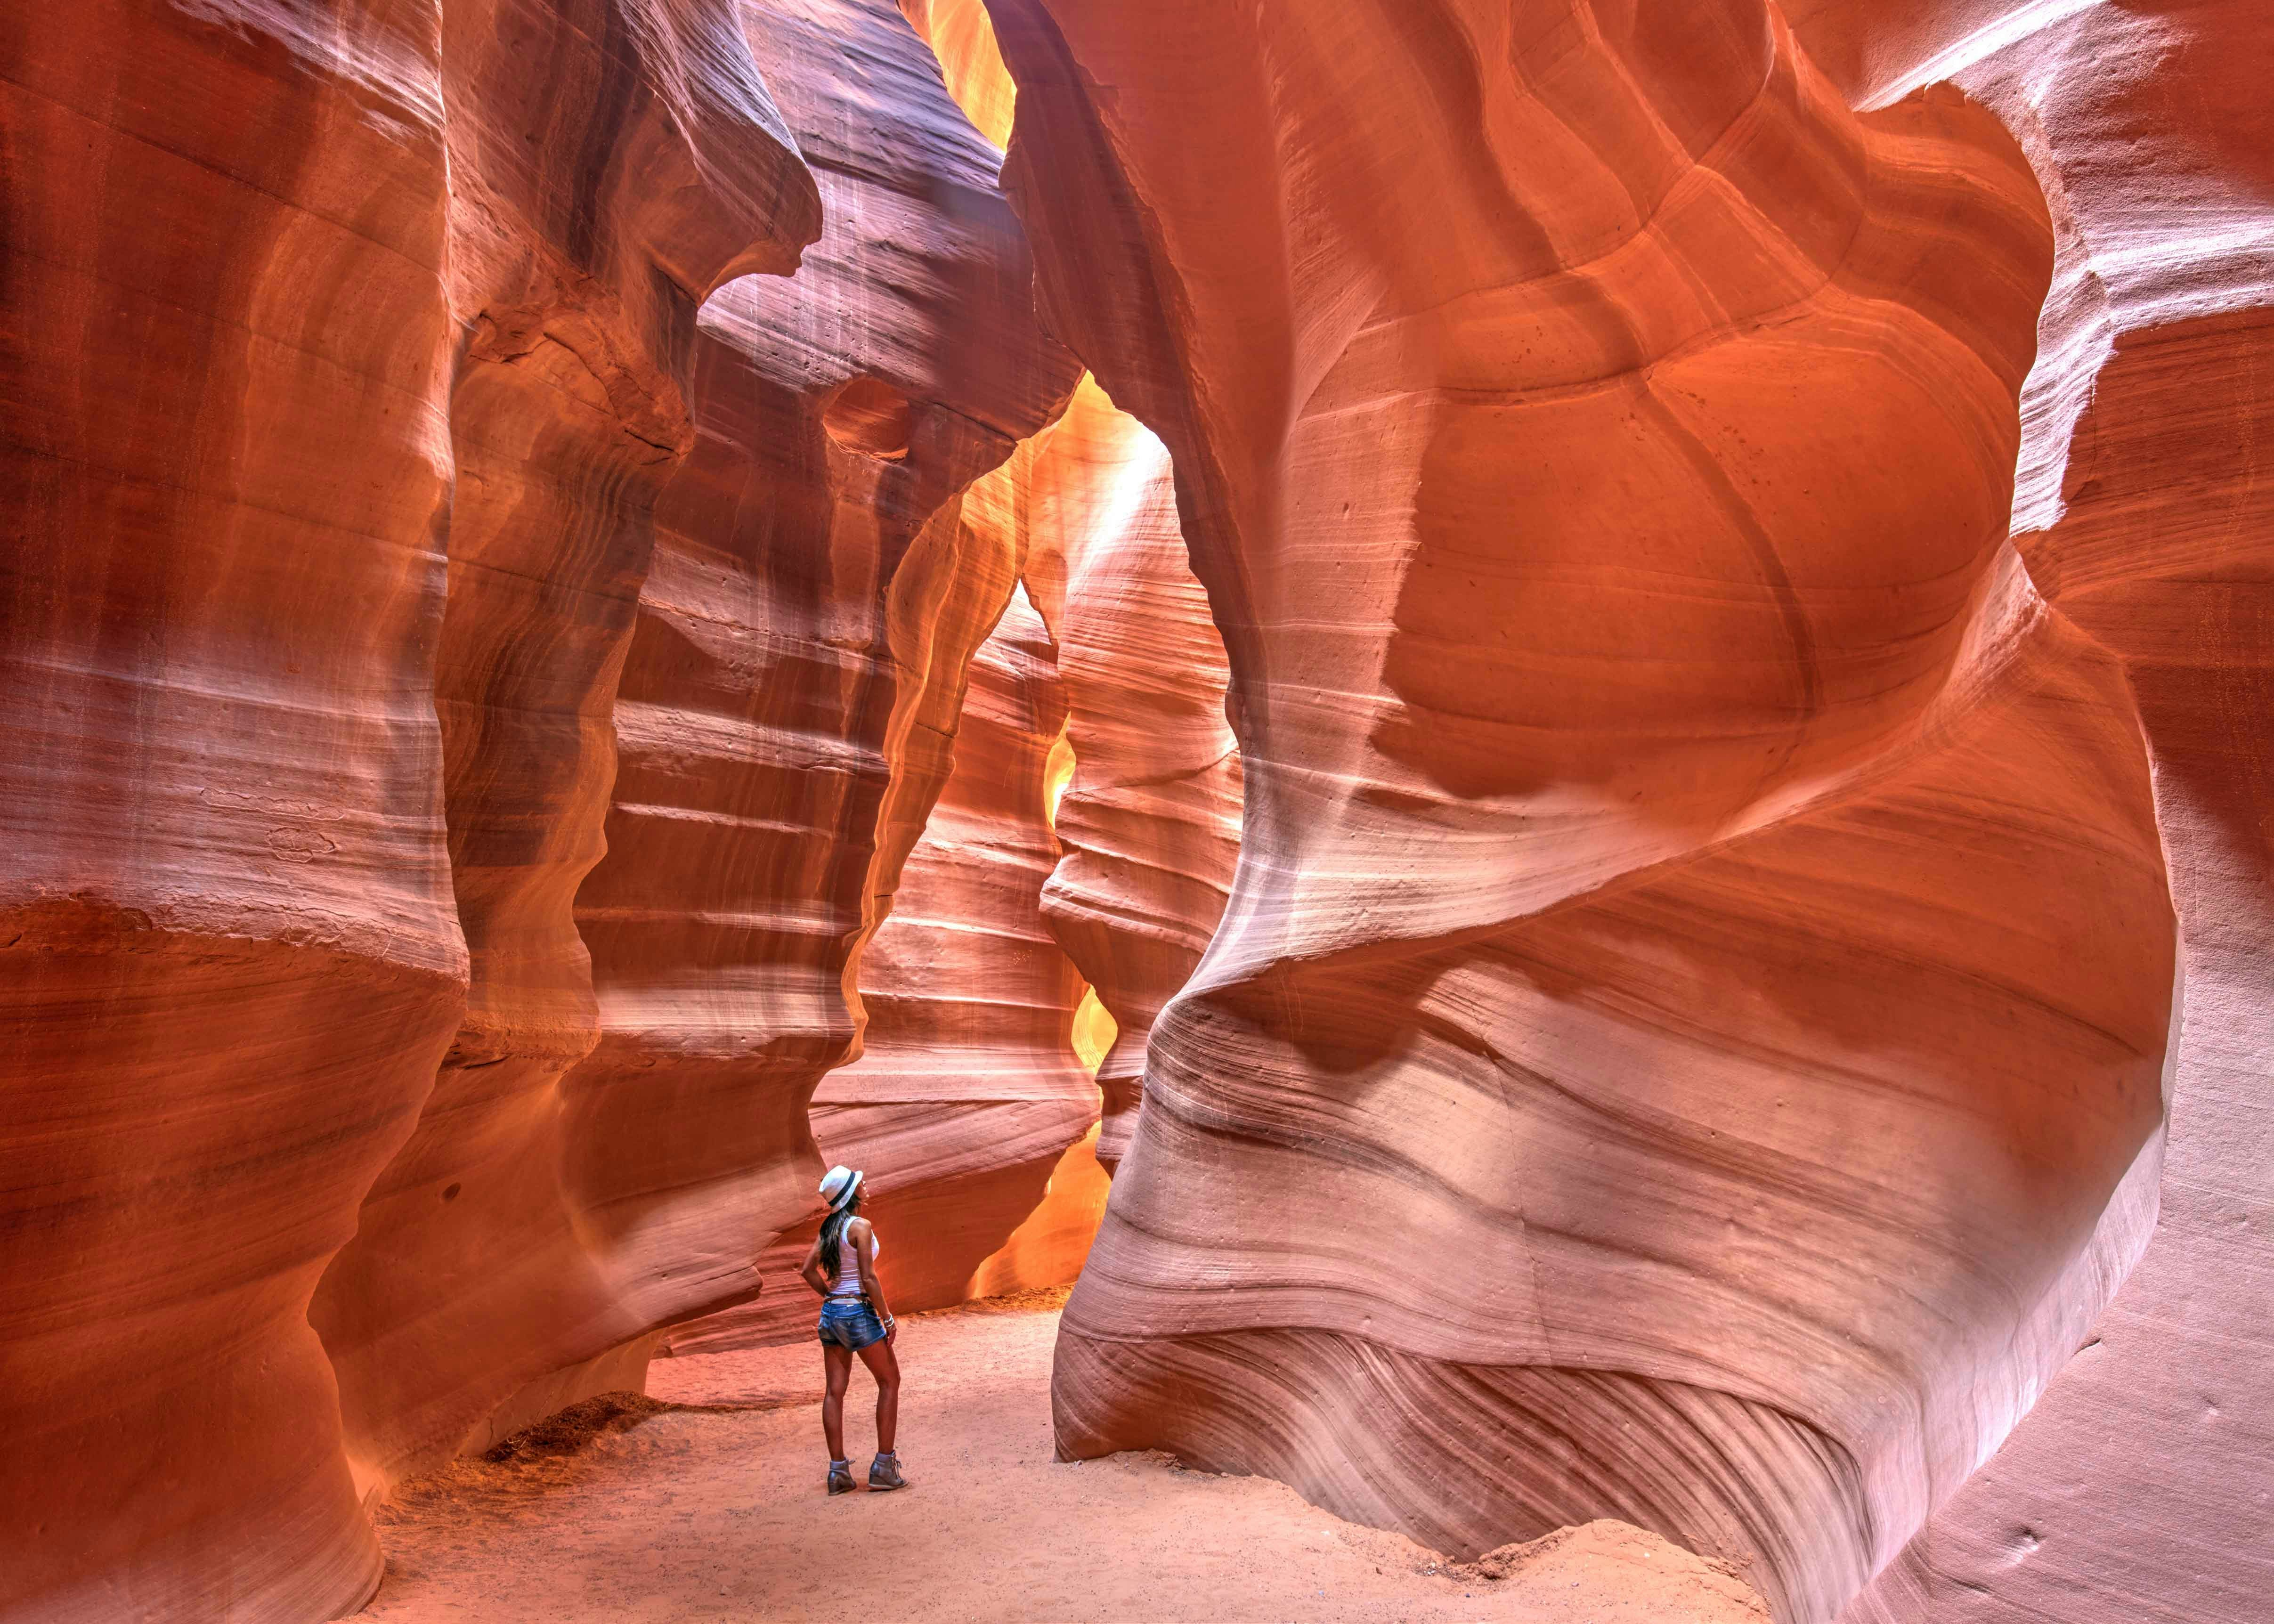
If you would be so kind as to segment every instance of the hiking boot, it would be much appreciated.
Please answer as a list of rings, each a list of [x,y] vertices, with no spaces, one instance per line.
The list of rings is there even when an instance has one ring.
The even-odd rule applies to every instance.
[[[855,1491],[856,1485],[850,1470],[849,1462],[832,1462],[830,1469],[826,1491],[831,1497]]]
[[[900,1489],[908,1486],[901,1474],[896,1455],[877,1454],[870,1470],[868,1482],[870,1490],[879,1492]]]

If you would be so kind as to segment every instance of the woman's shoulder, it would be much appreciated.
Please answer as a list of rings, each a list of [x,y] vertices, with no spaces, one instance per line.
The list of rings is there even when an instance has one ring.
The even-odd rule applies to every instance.
[[[865,1238],[874,1231],[869,1219],[856,1215],[849,1218],[845,1227],[845,1232],[857,1242]]]

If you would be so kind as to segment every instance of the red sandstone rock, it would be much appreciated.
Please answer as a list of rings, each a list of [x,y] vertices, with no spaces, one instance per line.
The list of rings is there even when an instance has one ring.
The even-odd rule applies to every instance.
[[[2180,923],[2184,972],[2156,1233],[2123,1289],[2004,1447],[1941,1512],[1852,1613],[1856,1620],[2108,1624],[2145,1617],[2249,1624],[2265,1616],[2274,1564],[2266,1536],[2274,1500],[2274,1162],[2266,1145],[2274,793],[2264,724],[2274,662],[2274,527],[2255,469],[2274,444],[2264,375],[2274,357],[2274,212],[2265,94],[2274,46],[2262,7],[2225,3],[2097,6],[1942,5],[1891,19],[1874,8],[1823,1],[1796,8],[1803,34],[1856,101],[1884,101],[1924,78],[1948,75],[1986,101],[2020,136],[2052,207],[2059,254],[2025,407],[2017,543],[2048,602],[2120,658],[2140,704]]]
[[[1099,1131],[1095,1125],[1083,1139],[1067,1148],[1051,1171],[1042,1199],[1005,1240],[975,1271],[966,1289],[969,1298],[981,1299],[1070,1284],[1079,1276],[1101,1223],[1110,1189],[1110,1177],[1095,1154]]]
[[[0,1613],[14,1618],[324,1618],[369,1594],[380,1561],[343,1459],[333,1375],[305,1314],[320,1270],[358,1226],[357,1203],[410,1128],[466,1003],[467,951],[453,897],[458,710],[436,729],[437,690],[480,704],[479,654],[459,630],[464,572],[557,545],[562,511],[584,514],[587,570],[617,568],[604,464],[668,457],[669,445],[622,451],[625,425],[668,441],[667,356],[709,281],[730,268],[787,267],[813,221],[812,192],[722,9],[704,0],[501,8],[478,4],[139,4],[103,1],[26,10],[8,25],[10,534],[0,723],[15,777],[0,895],[7,961],[0,1327],[10,1448],[0,1469]],[[534,764],[522,808],[574,861],[573,747]],[[531,28],[553,30],[550,86],[528,75]],[[571,607],[537,637],[578,643],[591,617]],[[491,670],[486,695],[508,708],[523,672]],[[605,657],[581,647],[564,656],[571,688]],[[511,589],[474,615],[512,622]]]
[[[2022,387],[2053,241],[2027,163],[1988,114],[1946,90],[1857,117],[1763,5],[1381,9],[1352,4],[1122,9],[1092,0],[1007,0],[991,10],[1020,92],[1010,172],[1036,239],[1051,321],[1177,456],[1185,530],[1230,650],[1248,801],[1238,885],[1208,959],[1154,1029],[1144,1116],[1064,1331],[1056,1389],[1061,1449],[1076,1455],[1144,1444],[1284,1477],[1334,1508],[1470,1552],[1594,1515],[1637,1521],[1754,1569],[1782,1617],[1830,1618],[1994,1447],[2076,1343],[2144,1238],[2170,1005],[2172,930],[2135,707],[2116,662],[2040,604],[2007,539]]]
[[[1088,392],[1049,431],[1075,371],[1034,325],[1026,248],[934,66],[885,0],[751,0],[745,19],[796,134],[773,112],[724,0],[83,0],[7,26],[10,534],[0,703],[12,778],[0,921],[0,1617],[318,1619],[355,1604],[379,1572],[358,1493],[638,1369],[658,1328],[755,1289],[754,1259],[810,1202],[806,1095],[859,1041],[855,971],[945,780],[969,658],[1022,573],[1058,639],[1075,756],[1050,924],[1124,1020],[1098,1151],[1119,1157],[1148,1040],[1154,1097],[1066,1335],[1056,1398],[1067,1451],[1162,1443],[1465,1552],[1606,1515],[1747,1561],[1784,1619],[2256,1622],[2269,1586],[2268,896],[2269,598],[2267,28],[2243,0],[1859,2],[1702,3],[994,0],[1024,90],[1013,177],[1040,241],[1046,315],[1161,443]],[[1096,1153],[1069,1135],[1065,968],[1034,934],[1031,826],[1011,885],[978,884],[956,799],[907,876],[1013,933],[1032,1031],[974,1034],[1017,1102],[869,1098],[953,1055],[961,985],[878,1040],[819,1126],[910,1179],[885,1263],[974,1293],[1062,1280],[1104,1199]],[[977,0],[900,0],[972,120],[999,143],[1012,107]],[[1227,644],[1254,805],[1229,921],[1168,1012],[1222,907],[1239,763],[1219,719]],[[872,989],[945,970],[908,916],[870,955]]]
[[[747,10],[753,44],[820,180],[830,227],[793,284],[739,283],[705,312],[695,458],[664,500],[665,557],[634,642],[616,717],[621,757],[606,856],[579,897],[578,924],[592,951],[604,1028],[601,1044],[567,1084],[583,1139],[573,1179],[637,1267],[651,1324],[683,1320],[755,1292],[759,1248],[814,1210],[818,1174],[804,1106],[821,1074],[853,1053],[860,1011],[847,996],[862,943],[879,923],[946,773],[969,660],[1010,599],[1017,563],[999,538],[963,522],[964,492],[1059,410],[1078,375],[1067,355],[1035,327],[1024,240],[993,182],[996,157],[957,112],[923,44],[884,0],[813,0]]]
[[[1045,763],[1065,720],[1065,692],[1044,625],[1020,591],[976,657],[955,741],[953,771],[903,872],[892,914],[870,943],[859,974],[868,1019],[861,1057],[824,1079],[814,1097],[813,1130],[825,1160],[872,1169],[873,1198],[864,1209],[892,1238],[893,1259],[886,1280],[895,1307],[928,1308],[963,1300],[973,1274],[1037,1206],[1061,1158],[1097,1124],[1098,1091],[1070,1041],[1084,982],[1046,929],[1039,900],[1058,853],[1045,806]]]
[[[944,1306],[969,1297],[975,1275],[1041,1204],[1064,1158],[1097,1122],[1098,1091],[1070,1041],[1082,980],[1045,929],[1039,900],[1058,852],[1046,816],[1045,764],[1065,719],[1065,696],[1047,631],[1020,592],[975,658],[953,746],[953,770],[902,873],[892,911],[867,946],[857,973],[867,1019],[860,1056],[820,1081],[810,1117],[822,1159],[866,1170],[864,1210],[885,1240],[878,1272],[895,1312]],[[758,1265],[773,1288],[757,1300],[672,1333],[673,1353],[712,1352],[810,1337],[815,1302],[794,1277],[813,1231],[809,1222],[787,1233]],[[998,1269],[1026,1284],[1064,1284],[1080,1267],[1062,1241],[1028,1240],[1026,1259]],[[1072,1265],[1052,1280],[1033,1279],[1054,1252]]]
[[[790,267],[817,224],[815,192],[727,11],[705,0],[495,7],[470,4],[315,22],[287,8],[84,9],[24,24],[10,41],[16,119],[41,175],[11,237],[31,252],[10,327],[59,346],[11,365],[24,534],[46,539],[13,558],[6,730],[41,793],[13,803],[7,1154],[25,1168],[4,1257],[12,1454],[0,1611],[22,1616],[319,1617],[354,1605],[378,1571],[355,1495],[454,1447],[506,1405],[573,1398],[579,1370],[674,1317],[754,1287],[749,1253],[806,1202],[801,1090],[854,1036],[838,984],[938,785],[967,657],[1011,590],[1016,561],[961,545],[954,493],[1056,410],[1075,371],[1033,327],[1018,232],[921,44],[887,5],[765,8],[757,32],[790,79],[840,224],[799,298],[731,297],[698,340],[694,305],[728,276]],[[702,560],[738,560],[762,609],[719,633],[766,651],[698,679],[692,729],[758,696],[786,711],[752,729],[771,760],[698,787],[774,804],[682,858],[783,924],[720,939],[702,892],[666,953],[587,923],[603,971],[598,1003],[569,902],[594,861],[626,698],[664,710],[674,669],[632,635],[659,491],[696,438],[689,366],[717,382],[682,525],[696,527],[663,621],[735,582]],[[636,1102],[591,1067],[561,1089],[606,1012],[647,1046]],[[678,985],[679,1019],[661,1045],[626,990]],[[94,286],[139,289],[139,325],[94,320]],[[777,740],[839,735],[837,779]],[[726,990],[739,982],[785,1029],[770,1049]],[[670,869],[612,826],[610,842],[667,895]],[[356,1477],[343,1465],[331,1374],[304,1311],[336,1361]],[[778,841],[810,809],[812,860],[778,863]],[[870,77],[832,87],[848,49]],[[769,974],[809,1000],[768,1004]]]
[[[999,148],[1007,145],[1013,122],[1016,89],[1001,59],[990,16],[983,0],[900,0],[900,10],[938,58],[948,90],[977,129]]]
[[[1241,766],[1223,703],[1229,673],[1204,591],[1193,575],[1176,515],[1173,481],[1165,448],[1088,381],[1043,440],[1028,470],[1025,520],[1030,537],[1026,577],[1056,632],[1069,704],[1067,732],[1073,768],[1055,821],[1065,853],[1043,896],[1044,917],[1113,1018],[1118,1035],[1097,1073],[1106,1112],[1096,1155],[1110,1169],[1124,1153],[1136,1116],[1152,1020],[1196,966],[1221,916],[1238,854]]]
[[[815,187],[757,77],[730,4],[705,3],[637,16],[596,4],[512,11],[454,4],[445,15],[443,94],[450,109],[452,306],[463,335],[449,419],[459,479],[449,524],[449,590],[435,673],[453,886],[473,963],[468,1011],[410,1140],[366,1198],[356,1238],[332,1267],[311,1311],[340,1376],[350,1455],[366,1493],[448,1455],[515,1390],[650,1328],[591,1242],[589,1212],[561,1176],[575,1135],[563,1123],[559,1083],[599,1035],[589,961],[570,912],[577,888],[598,859],[615,756],[611,712],[653,545],[655,498],[695,439],[686,398],[696,307],[717,286],[749,270],[789,271],[820,225]],[[589,124],[593,106],[614,109],[614,125]]]
[[[1118,1034],[1097,1072],[1105,1103],[1098,1156],[1110,1167],[1124,1151],[1139,1101],[1146,1046],[1153,1017],[1189,976],[1221,916],[1237,855],[1240,763],[1223,708],[1228,673],[1204,590],[1193,575],[1176,516],[1172,469],[1160,441],[1087,380],[1066,411],[1012,462],[1005,521],[1019,530],[1026,583],[1059,644],[1058,667],[1067,684],[1071,773],[1055,816],[1065,853],[1043,900],[1051,931],[1093,983]],[[1015,93],[980,0],[904,0],[902,8],[940,57],[950,91],[990,139],[1008,140]]]

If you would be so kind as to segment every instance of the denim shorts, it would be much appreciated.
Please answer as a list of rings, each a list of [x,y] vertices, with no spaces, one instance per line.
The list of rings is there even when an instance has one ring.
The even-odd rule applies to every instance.
[[[832,1298],[824,1301],[817,1327],[818,1341],[856,1351],[882,1341],[885,1334],[883,1323],[865,1298]]]

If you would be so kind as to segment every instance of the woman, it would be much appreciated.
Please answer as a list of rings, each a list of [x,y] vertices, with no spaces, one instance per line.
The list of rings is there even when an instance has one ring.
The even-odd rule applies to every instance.
[[[803,1278],[824,1299],[817,1331],[824,1350],[826,1387],[822,1410],[824,1430],[831,1457],[827,1492],[831,1496],[853,1491],[855,1486],[843,1444],[843,1406],[854,1355],[857,1352],[877,1382],[877,1428],[878,1449],[869,1472],[868,1487],[874,1492],[906,1487],[893,1448],[900,1377],[892,1346],[897,1329],[873,1267],[880,1245],[869,1222],[857,1216],[863,1174],[840,1165],[831,1169],[818,1189],[830,1211],[801,1271]]]

